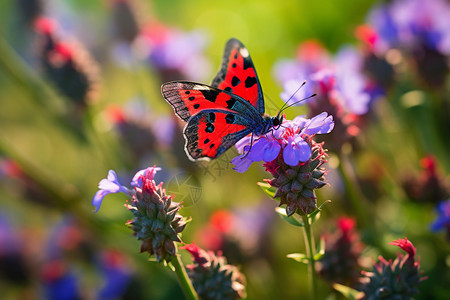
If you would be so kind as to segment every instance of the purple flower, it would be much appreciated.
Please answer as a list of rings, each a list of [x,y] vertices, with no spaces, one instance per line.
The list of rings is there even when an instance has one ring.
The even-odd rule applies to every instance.
[[[310,107],[313,114],[320,112],[324,110],[338,118],[338,115],[327,106],[335,106],[337,110],[341,110],[340,115],[349,113],[358,115],[362,115],[368,112],[370,102],[379,96],[379,90],[376,83],[369,79],[364,73],[365,62],[363,54],[355,49],[350,47],[345,47],[333,58],[327,55],[324,49],[318,51],[316,46],[314,55],[299,55],[296,60],[285,60],[280,62],[276,65],[274,70],[275,76],[283,86],[283,92],[279,95],[285,102],[292,97],[289,103],[293,103],[298,100],[300,105],[307,103]],[[304,101],[300,101],[313,93],[318,93],[317,98]],[[309,83],[297,92],[300,83],[305,80]]]
[[[66,263],[57,260],[46,263],[43,269],[42,276],[45,298],[51,300],[73,300],[80,299],[79,279],[72,270],[68,267]]]
[[[107,300],[108,299],[118,299],[123,297],[128,287],[133,275],[130,268],[122,254],[116,251],[111,250],[107,250],[102,255],[100,263],[100,269],[104,278],[105,282],[101,290],[99,291],[97,299]]]
[[[207,37],[205,33],[199,30],[185,33],[175,29],[169,28],[162,24],[151,23],[142,31],[138,39],[139,52],[146,56],[149,62],[157,69],[161,71],[168,70],[175,70],[179,72],[184,76],[193,80],[200,80],[208,74],[210,66],[209,62],[202,52],[203,52],[207,44]]]
[[[17,237],[19,236],[12,226],[9,218],[3,210],[0,215],[0,253],[6,256],[11,253],[14,253],[20,250],[21,246],[21,241]]]
[[[118,181],[115,171],[110,170],[106,179],[102,179],[99,184],[99,191],[97,191],[92,200],[92,205],[96,208],[95,213],[99,210],[103,200],[106,195],[113,193],[117,193],[122,192],[131,197],[133,193],[133,191],[122,185]],[[133,178],[131,182],[131,186],[139,188],[143,187],[142,186],[142,178],[146,178],[152,181],[157,171],[162,169],[155,166],[150,168],[149,168],[138,171]]]
[[[237,143],[236,146],[241,155],[233,158],[232,162],[235,166],[236,171],[242,173],[246,171],[254,161],[259,161],[270,162],[276,159],[282,150],[285,163],[291,166],[295,166],[300,162],[305,162],[311,157],[311,150],[306,140],[310,137],[316,134],[322,134],[329,133],[334,127],[333,117],[324,112],[311,119],[307,119],[302,116],[297,117],[292,121],[284,121],[282,125],[278,129],[274,129],[270,132],[253,141],[253,145],[251,145],[251,137],[246,137]]]
[[[301,133],[309,135],[322,134],[330,133],[334,127],[333,116],[329,115],[325,112],[323,112],[316,116],[311,119],[306,119],[301,116],[296,117],[293,121],[301,124],[305,121],[305,125],[297,125],[299,126],[303,126]]]
[[[355,114],[360,115],[367,113],[369,109],[369,103],[372,97],[367,91],[366,88],[368,84],[368,79],[363,74],[363,65],[364,63],[363,58],[357,50],[351,47],[345,47],[339,51],[335,59],[337,84],[341,95],[338,99],[343,99],[341,104],[348,111]]]
[[[155,167],[151,167],[138,171],[133,178],[131,182],[131,185],[134,187],[142,188],[143,182],[143,178],[145,178],[147,180],[153,180],[156,173],[156,172],[161,170],[161,168],[154,166]]]
[[[414,47],[414,44],[421,43],[432,49],[434,49],[445,55],[450,53],[450,18],[448,18],[450,11],[450,6],[447,1],[441,0],[431,0],[427,1],[417,0],[397,0],[388,5],[379,6],[373,9],[369,16],[369,23],[377,32],[379,36],[377,43],[378,48],[386,50],[390,47]]]
[[[95,213],[99,210],[103,200],[106,195],[113,193],[117,193],[122,192],[130,196],[130,190],[126,187],[121,185],[118,181],[117,175],[116,175],[115,171],[111,170],[108,173],[107,178],[100,181],[98,187],[100,190],[96,192],[92,200],[92,205],[96,208]]]
[[[373,10],[369,13],[368,20],[369,24],[376,30],[378,34],[374,44],[374,51],[377,53],[385,53],[398,39],[399,34],[398,29],[394,21],[389,8],[385,5],[381,5],[371,9]]]
[[[439,231],[443,229],[450,231],[450,199],[448,199],[448,200],[440,202],[437,208],[438,213],[439,215],[437,219],[431,224],[431,230],[434,231]]]

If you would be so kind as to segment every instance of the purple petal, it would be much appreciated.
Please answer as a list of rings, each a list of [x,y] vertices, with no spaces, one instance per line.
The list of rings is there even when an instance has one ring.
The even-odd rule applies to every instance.
[[[161,168],[159,167],[154,166],[139,171],[135,174],[131,182],[131,185],[135,187],[142,187],[142,183],[143,184],[141,176],[149,180],[153,180],[156,173],[156,172],[161,170]]]
[[[283,152],[283,156],[285,163],[291,166],[296,166],[299,162],[299,158],[298,160],[297,154],[294,148],[295,147],[293,144],[289,143],[284,149]]]
[[[302,139],[301,138],[299,139],[296,138],[297,153],[298,155],[299,161],[304,162],[310,159],[311,155],[311,150],[308,144]]]
[[[236,166],[233,169],[240,173],[243,173],[248,170],[248,169],[253,162],[252,160],[247,157],[245,157],[245,154],[242,154],[242,155],[235,157],[232,159],[232,163]]]
[[[445,228],[446,222],[446,220],[442,219],[438,219],[433,223],[431,225],[431,231],[436,232],[436,231],[440,231],[441,229]]]
[[[314,134],[323,134],[331,132],[334,127],[333,115],[328,115],[326,112],[322,112],[322,113],[316,116],[311,119],[306,123],[304,128],[302,131],[303,134],[313,135]]]
[[[311,156],[311,151],[308,144],[299,136],[294,139],[289,137],[288,143],[284,149],[283,154],[284,159],[285,163],[291,166],[295,166],[299,164],[300,161],[303,162],[307,161]]]
[[[112,193],[116,193],[119,192],[120,188],[120,184],[119,186],[116,182],[111,181],[108,179],[102,179],[99,183],[98,187],[99,189],[108,191]]]
[[[266,145],[267,147],[268,142],[266,138],[263,137],[258,140],[254,141],[253,146],[252,146],[250,151],[248,154],[248,158],[253,161],[259,161],[263,160],[264,152]]]
[[[251,140],[251,136],[246,136],[240,140],[235,144],[236,148],[241,155],[244,151],[245,146],[247,146],[249,145]]]
[[[277,158],[281,149],[281,146],[278,141],[274,140],[267,144],[263,155],[263,159],[265,162],[269,162],[272,161]]]
[[[310,119],[305,118],[305,115],[301,115],[296,117],[292,120],[292,123],[296,125],[296,126],[300,128],[304,128],[306,124],[309,120]]]
[[[105,196],[112,193],[106,190],[100,190],[98,191],[97,191],[92,200],[92,204],[95,208],[95,211],[93,212],[98,212],[98,210],[99,210],[103,200]]]
[[[120,185],[115,171],[111,170],[107,174],[107,179],[103,179],[100,181],[98,186],[100,190],[95,194],[92,200],[92,205],[96,207],[95,213],[99,210],[104,197],[109,194],[122,192],[130,196],[131,195],[130,191],[127,187]]]
[[[437,210],[439,214],[438,218],[432,223],[431,228],[432,231],[438,231],[449,226],[450,226],[450,200],[446,200],[448,201],[443,201],[438,205]]]
[[[107,180],[114,182],[118,182],[118,178],[114,170],[109,170],[107,177]]]

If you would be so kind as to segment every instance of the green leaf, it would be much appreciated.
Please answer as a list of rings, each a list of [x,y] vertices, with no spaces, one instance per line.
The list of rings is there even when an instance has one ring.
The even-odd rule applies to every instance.
[[[288,254],[287,257],[301,263],[307,264],[309,263],[309,259],[305,254],[301,253],[290,253],[292,254]]]
[[[314,258],[316,261],[321,259],[325,253],[325,241],[323,237],[320,238],[320,239],[317,253],[314,256]]]
[[[337,291],[341,293],[342,295],[348,299],[354,300],[358,299],[361,292],[358,291],[350,287],[335,283],[334,285],[333,283],[333,288]]]
[[[304,226],[303,221],[296,218],[295,215],[288,217],[285,209],[280,207],[278,207],[274,209],[283,219],[292,225],[299,227],[303,227]]]
[[[175,268],[175,266],[171,263],[173,262],[168,262],[168,263],[164,265],[174,272],[176,271]]]
[[[318,209],[321,210],[322,210],[322,207],[327,204],[332,202],[330,201],[332,200],[327,200],[325,201],[320,205]]]
[[[323,255],[325,252],[325,239],[322,237],[321,237],[319,242],[318,249],[318,253],[321,253]]]
[[[276,192],[277,188],[276,188],[272,186],[268,183],[264,182],[259,182],[257,183],[266,194],[272,198],[273,198]]]
[[[321,211],[323,206],[331,202],[331,200],[327,200],[321,204],[317,209],[308,215],[308,217],[311,221],[310,220],[310,224],[312,224],[317,221],[320,217],[320,211]]]

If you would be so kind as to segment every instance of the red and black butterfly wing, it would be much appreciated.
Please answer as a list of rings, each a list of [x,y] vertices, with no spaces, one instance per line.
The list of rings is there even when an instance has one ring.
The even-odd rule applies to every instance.
[[[179,81],[164,83],[161,90],[163,96],[171,105],[178,116],[189,123],[184,128],[184,133],[186,140],[185,150],[189,158],[193,160],[215,158],[231,147],[238,141],[253,131],[261,126],[263,120],[259,112],[250,103],[238,96],[211,86],[191,82]]]
[[[193,160],[205,159],[209,160],[217,157],[227,150],[252,131],[254,125],[252,121],[237,113],[223,110],[211,109],[200,112],[191,118],[184,129],[184,133],[186,140],[185,150],[189,158]]]
[[[218,73],[213,80],[211,85],[239,96],[249,102],[258,111],[260,115],[263,115],[265,110],[263,94],[261,86],[254,66],[248,50],[238,39],[230,39],[227,43],[225,49],[222,64]]]
[[[202,111],[208,109],[219,109],[245,115],[252,119],[258,118],[259,114],[247,101],[228,92],[203,84],[185,81],[174,81],[163,84],[161,88],[161,93],[166,100],[173,108],[175,112],[182,120],[187,121],[193,116]]]

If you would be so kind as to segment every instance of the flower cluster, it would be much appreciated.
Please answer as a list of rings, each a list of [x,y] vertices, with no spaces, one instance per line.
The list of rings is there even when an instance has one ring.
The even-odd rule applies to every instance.
[[[34,23],[34,29],[39,34],[40,40],[40,58],[44,73],[60,91],[64,95],[80,107],[84,107],[87,103],[95,98],[100,80],[98,67],[95,61],[82,45],[73,41],[70,43],[62,40],[58,35],[58,25],[56,21],[45,17],[38,17]]]
[[[111,105],[106,108],[105,113],[108,119],[115,130],[124,143],[132,152],[132,157],[136,159],[137,163],[152,156],[156,152],[167,149],[173,143],[176,126],[175,119],[167,115],[162,115],[152,112],[148,105],[141,99],[132,99],[123,107],[115,105]]]
[[[192,281],[196,291],[201,299],[209,300],[218,299],[240,299],[246,297],[245,284],[245,276],[234,266],[228,264],[226,258],[217,253],[217,255],[210,251],[206,251],[200,248],[195,243],[184,246],[183,248],[190,252],[195,263],[187,266],[188,274]]]
[[[325,111],[334,117],[336,124],[336,130],[340,133],[331,140],[327,139],[327,144],[334,151],[338,151],[342,144],[358,134],[362,125],[362,116],[369,111],[369,104],[383,92],[362,72],[364,64],[362,59],[353,48],[347,47],[341,50],[333,61],[324,48],[316,42],[308,41],[300,45],[297,59],[280,61],[275,67],[275,75],[282,85],[284,89],[280,96],[285,102],[292,97],[292,101],[297,101],[301,103],[307,103],[311,117]],[[306,96],[314,93],[318,94],[315,98],[308,101],[301,101]],[[309,83],[305,88],[297,91],[299,84],[305,80]]]
[[[179,29],[168,26],[156,19],[148,17],[143,14],[144,9],[140,7],[143,3],[137,3],[131,0],[113,0],[113,31],[115,36],[120,42],[115,45],[113,55],[118,63],[125,65],[130,65],[133,60],[132,56],[136,55],[137,58],[148,62],[151,68],[157,72],[162,82],[185,79],[196,80],[203,80],[210,71],[210,63],[203,53],[207,44],[207,36],[202,30],[194,30],[190,32],[185,32]]]
[[[372,272],[363,272],[363,285],[361,289],[364,293],[363,299],[410,299],[419,292],[417,288],[420,282],[426,279],[422,274],[419,261],[415,261],[415,254],[416,250],[413,244],[407,238],[394,241],[389,244],[399,247],[408,253],[404,258],[402,254],[398,254],[397,258],[393,261],[391,260],[387,261],[383,257],[379,256],[379,262],[373,266]]]
[[[205,77],[209,70],[209,61],[204,57],[203,52],[207,44],[207,40],[205,34],[200,31],[184,32],[168,27],[161,23],[157,22],[150,22],[143,27],[137,40],[137,44],[139,47],[139,53],[149,61],[152,67],[158,71],[163,81],[186,78],[193,80],[200,80]]]
[[[55,300],[63,298],[64,299],[81,299],[81,294],[78,279],[75,274],[74,270],[70,268],[68,264],[62,261],[58,260],[54,260],[46,263],[42,269],[41,275],[41,279],[43,286],[43,290],[46,299]]]
[[[331,132],[334,127],[333,117],[324,112],[308,120],[303,116],[297,116],[293,121],[285,120],[279,127],[260,137],[255,141],[249,136],[242,139],[235,145],[241,154],[233,159],[232,162],[235,166],[235,170],[241,173],[247,171],[251,164],[257,161],[272,162],[280,155],[282,155],[284,163],[290,166],[296,166],[301,162],[306,162],[311,158],[312,152],[310,144],[308,142],[313,135],[318,134],[323,134]]]
[[[111,0],[112,16],[112,30],[114,37],[121,41],[129,43],[133,42],[139,34],[140,26],[142,25],[142,21],[139,12],[144,10],[140,2],[129,0]]]
[[[133,178],[131,184],[135,188],[131,190],[119,183],[115,172],[110,170],[107,178],[100,181],[99,186],[99,190],[93,198],[92,203],[97,212],[106,194],[122,192],[132,198],[126,206],[134,215],[134,219],[128,222],[138,240],[142,240],[141,252],[147,252],[155,257],[158,262],[169,262],[176,254],[175,242],[182,242],[179,235],[186,226],[186,220],[177,212],[181,208],[180,204],[172,201],[172,196],[166,194],[166,192],[161,183],[156,185],[154,178],[156,173],[161,168],[153,167],[139,171]]]
[[[412,200],[421,203],[430,203],[437,204],[440,200],[450,198],[450,186],[440,171],[437,159],[432,155],[428,155],[420,160],[420,165],[422,169],[419,176],[408,173],[404,175],[402,185],[408,197]]]
[[[42,0],[19,0],[15,2],[16,6],[20,15],[20,19],[27,25],[29,25],[33,23],[35,19],[41,15],[44,9],[44,1]]]
[[[318,262],[318,272],[321,276],[323,278],[329,281],[338,283],[355,288],[358,287],[360,275],[362,268],[360,261],[360,256],[363,249],[363,245],[359,240],[359,235],[354,231],[355,221],[350,218],[340,218],[337,222],[338,232],[337,230],[333,236],[325,236],[325,252]]]
[[[387,4],[379,5],[372,10],[368,19],[368,23],[374,30],[375,35],[373,41],[374,50],[379,53],[383,53],[392,56],[395,50],[400,50],[407,58],[411,58],[414,62],[419,76],[429,85],[433,87],[441,87],[445,83],[445,79],[450,70],[447,62],[447,58],[450,53],[450,23],[448,17],[450,10],[450,4],[444,0],[432,0],[428,1],[414,0],[397,0]]]
[[[318,208],[314,190],[325,186],[324,177],[325,172],[321,167],[325,160],[326,155],[321,143],[317,143],[312,139],[314,135],[332,132],[334,125],[333,118],[326,113],[322,113],[311,119],[307,119],[302,116],[297,117],[292,121],[284,121],[279,128],[262,136],[252,144],[251,138],[247,137],[238,142],[237,147],[242,154],[236,157],[232,161],[238,172],[245,172],[254,161],[264,161],[266,170],[275,177],[271,180],[267,180],[271,186],[277,189],[274,197],[280,199],[280,205],[286,204],[286,211],[289,216],[296,212],[300,214],[309,214]]]
[[[99,267],[101,271],[104,278],[104,283],[103,287],[99,291],[98,299],[114,299],[120,297],[120,295],[124,295],[130,286],[130,282],[133,275],[130,266],[129,262],[126,258],[124,254],[120,252],[112,250],[106,250],[101,253]]]

